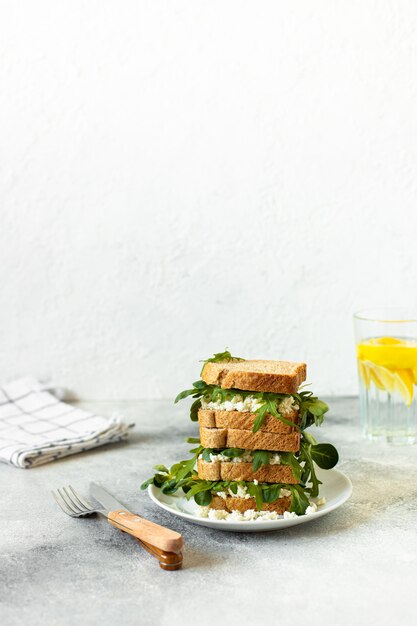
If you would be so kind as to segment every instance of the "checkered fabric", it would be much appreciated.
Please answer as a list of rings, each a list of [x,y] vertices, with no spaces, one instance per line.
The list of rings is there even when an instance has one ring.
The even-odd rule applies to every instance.
[[[0,386],[0,461],[22,468],[30,468],[74,453],[81,452],[106,444],[121,441],[127,437],[129,425],[125,424],[120,417],[105,418],[63,402],[35,379],[31,378],[23,378]]]

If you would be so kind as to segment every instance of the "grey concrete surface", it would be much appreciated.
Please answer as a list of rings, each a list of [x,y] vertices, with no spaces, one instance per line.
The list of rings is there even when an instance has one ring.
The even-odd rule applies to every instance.
[[[184,443],[185,437],[197,434],[197,426],[189,421],[185,406],[174,406],[169,402],[81,403],[107,415],[118,409],[137,424],[128,442],[81,454],[31,470],[0,466],[0,622],[1,626],[97,624],[129,626],[133,625],[240,624],[266,623],[322,625],[369,624],[388,625],[416,623],[417,567],[417,446],[395,447],[363,441],[359,433],[356,399],[330,399],[331,410],[318,438],[334,442],[341,454],[340,468],[353,480],[353,498],[341,508],[324,518],[281,531],[253,534],[232,534],[192,525],[158,509],[138,487],[151,474],[154,463],[168,464],[185,457],[191,445]],[[50,495],[50,489],[70,483],[86,494],[90,480],[98,481],[131,509],[183,533],[186,541],[184,569],[166,573],[132,538],[109,526],[106,521],[95,517],[75,520],[62,514]]]

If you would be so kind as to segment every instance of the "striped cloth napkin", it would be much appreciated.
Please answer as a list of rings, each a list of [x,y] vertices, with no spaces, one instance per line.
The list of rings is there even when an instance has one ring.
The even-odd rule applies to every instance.
[[[0,386],[0,461],[22,468],[31,468],[68,455],[85,451],[106,444],[120,441],[127,438],[129,425],[125,424],[120,417],[105,418],[61,401],[62,392],[46,387],[33,378],[27,377]]]

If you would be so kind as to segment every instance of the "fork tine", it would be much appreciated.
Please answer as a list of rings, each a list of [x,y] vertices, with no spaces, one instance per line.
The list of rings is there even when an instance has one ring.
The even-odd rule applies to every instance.
[[[71,491],[75,500],[79,506],[87,511],[92,512],[94,508],[89,502],[76,492],[75,491],[71,485],[67,486]]]
[[[86,512],[84,507],[83,506],[79,506],[77,502],[70,492],[69,487],[63,487],[63,491],[64,491],[67,497],[67,499],[71,505],[77,512],[79,514],[85,514]]]
[[[61,497],[64,501],[68,508],[72,510],[74,515],[78,516],[81,512],[73,503],[72,501],[67,494],[65,488],[60,488],[62,489],[58,489],[58,492]]]
[[[62,497],[58,489],[57,492],[51,491],[53,492],[51,492],[55,500],[61,509],[67,514],[73,517],[75,516],[74,512],[68,507],[65,501]]]

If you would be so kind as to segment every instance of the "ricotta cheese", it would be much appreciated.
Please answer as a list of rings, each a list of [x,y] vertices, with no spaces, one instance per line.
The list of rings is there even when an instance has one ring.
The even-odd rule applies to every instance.
[[[216,402],[204,400],[206,399],[201,397],[201,409],[207,409],[229,411],[249,412],[254,413],[262,406],[262,402],[254,396],[249,395],[244,398],[240,395],[236,394],[229,400],[222,402],[220,398]],[[292,396],[288,396],[282,400],[277,406],[278,410],[283,416],[288,415],[299,408]]]
[[[244,463],[253,463],[253,453],[247,450],[240,456],[231,458],[222,453],[210,453],[209,457],[211,462],[217,462]],[[281,465],[281,458],[279,454],[270,452],[269,455],[269,465]],[[199,455],[199,459],[204,460],[202,455]]]

